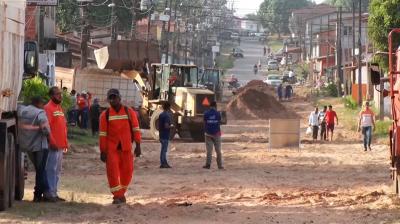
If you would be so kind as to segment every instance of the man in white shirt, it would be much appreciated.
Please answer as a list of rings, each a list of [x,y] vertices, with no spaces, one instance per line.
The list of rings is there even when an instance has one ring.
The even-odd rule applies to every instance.
[[[312,133],[313,141],[316,141],[318,136],[319,124],[319,118],[318,107],[315,107],[315,111],[311,112],[310,116],[309,117],[309,126],[312,127]]]

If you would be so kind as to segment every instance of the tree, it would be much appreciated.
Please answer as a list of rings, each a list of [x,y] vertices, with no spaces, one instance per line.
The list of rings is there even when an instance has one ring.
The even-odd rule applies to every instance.
[[[260,7],[258,14],[261,20],[262,25],[272,31],[278,34],[279,38],[282,33],[289,33],[289,18],[293,10],[301,8],[308,6],[312,4],[312,2],[308,0],[264,0]]]
[[[353,1],[355,1],[356,5],[356,8],[358,8],[359,0],[331,0],[327,0],[326,3],[339,7],[340,5],[344,10],[351,11],[352,9]],[[361,0],[362,8],[363,11],[368,11],[368,7],[370,0]]]
[[[388,35],[392,28],[399,26],[400,22],[400,12],[398,8],[400,4],[400,0],[372,0],[370,6],[370,12],[368,20],[368,34],[369,38],[377,49],[380,51],[387,52],[388,50]],[[382,68],[387,69],[388,67],[388,56],[376,56],[375,59],[380,65]],[[398,35],[394,40],[393,46],[397,49],[400,44],[400,39]]]

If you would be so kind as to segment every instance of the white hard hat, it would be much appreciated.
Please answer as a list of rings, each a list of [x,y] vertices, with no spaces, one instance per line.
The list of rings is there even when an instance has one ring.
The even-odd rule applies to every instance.
[[[88,91],[84,90],[80,93],[83,94],[87,94],[87,92]]]

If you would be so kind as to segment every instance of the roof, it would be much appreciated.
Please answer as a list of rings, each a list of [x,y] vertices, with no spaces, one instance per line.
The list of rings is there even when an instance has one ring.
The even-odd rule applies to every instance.
[[[305,19],[321,15],[329,13],[336,12],[337,8],[327,4],[322,3],[324,4],[313,5],[315,6],[309,6],[304,8],[296,9],[298,10],[293,10],[292,13],[293,15],[298,16],[304,19]]]

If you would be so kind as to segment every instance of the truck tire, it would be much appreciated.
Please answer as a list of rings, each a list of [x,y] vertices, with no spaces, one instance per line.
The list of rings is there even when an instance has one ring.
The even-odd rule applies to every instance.
[[[152,136],[154,140],[159,140],[159,117],[163,110],[159,109],[158,109],[152,113],[150,121],[150,131]],[[176,133],[176,129],[174,128],[170,130],[170,140],[174,140],[172,139],[174,138]],[[172,121],[173,119],[173,118],[172,114],[170,114],[171,118]],[[175,126],[176,128],[176,125]]]
[[[4,151],[0,153],[0,211],[2,211],[6,210],[9,206],[9,198],[10,194],[9,189],[10,185],[9,184],[9,176],[10,178],[9,171],[9,151],[8,142],[5,142],[4,146]],[[8,137],[6,136],[5,140],[8,141]],[[7,133],[6,130],[5,133]]]
[[[12,207],[14,201],[15,195],[15,190],[16,182],[15,184],[16,178],[16,160],[15,156],[16,150],[14,138],[14,135],[11,133],[9,133],[8,136],[9,160],[9,203],[9,207]]]
[[[25,153],[21,152],[20,148],[16,146],[15,162],[16,160],[15,175],[15,200],[21,201],[22,200],[24,196],[25,180],[25,176],[27,169],[27,157]]]

